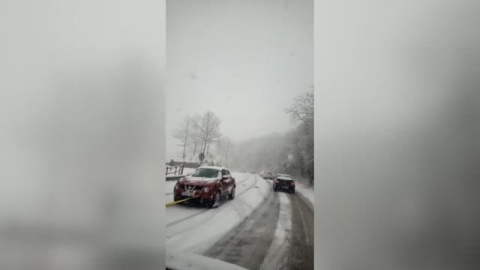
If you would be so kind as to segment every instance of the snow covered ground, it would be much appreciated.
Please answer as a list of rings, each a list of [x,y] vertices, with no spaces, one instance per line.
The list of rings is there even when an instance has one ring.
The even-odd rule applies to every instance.
[[[185,252],[201,254],[218,240],[226,233],[232,229],[243,220],[258,206],[263,202],[271,188],[270,184],[257,175],[232,172],[237,184],[235,200],[230,201],[225,199],[218,208],[211,209],[204,207],[200,207],[181,205],[176,205],[166,209],[167,223],[167,233],[166,238],[167,250],[174,253],[181,253]],[[173,201],[173,187],[177,181],[166,181],[166,198],[167,202]]]
[[[224,200],[219,208],[211,209],[204,207],[178,205],[167,208],[167,233],[166,237],[167,251],[167,265],[188,269],[239,269],[235,265],[249,269],[253,268],[266,270],[283,268],[299,264],[309,269],[313,262],[301,264],[304,259],[313,260],[313,250],[310,257],[304,255],[314,248],[309,244],[309,238],[313,239],[311,232],[313,224],[308,224],[313,221],[311,215],[304,216],[310,212],[305,207],[311,208],[313,214],[314,190],[302,181],[297,181],[296,194],[289,194],[281,192],[274,193],[272,189],[272,180],[264,180],[259,175],[246,173],[232,172],[237,184],[237,197],[232,201]],[[165,195],[168,202],[173,201],[173,187],[177,181],[167,181],[167,190]],[[274,231],[266,238],[273,239],[263,246],[261,237],[265,235],[264,227]],[[278,218],[269,219],[266,213],[270,213],[272,209],[279,209]],[[262,255],[252,261],[252,252]],[[295,242],[295,251],[289,248]],[[215,251],[214,243],[219,250]]]
[[[238,269],[230,264],[220,265],[222,261],[201,256],[219,240],[223,239],[257,208],[254,213],[258,212],[259,206],[268,203],[266,198],[272,196],[272,180],[266,180],[255,174],[231,172],[237,183],[236,198],[232,201],[224,200],[218,208],[213,209],[199,206],[175,205],[166,209],[167,223],[166,243],[167,247],[167,265],[190,266],[184,269],[221,269]],[[262,269],[276,269],[286,263],[281,255],[285,253],[290,242],[289,236],[292,228],[292,200],[296,197],[305,201],[313,207],[314,199],[314,189],[299,181],[296,186],[296,194],[274,193],[278,197],[277,206],[279,202],[280,211],[277,224],[272,226],[275,231],[271,245],[265,256]],[[177,181],[166,181],[166,202],[173,202],[173,188]],[[196,263],[192,268],[190,262]],[[217,268],[211,268],[218,263]],[[247,222],[256,222],[256,219]],[[230,263],[238,263],[230,261]]]
[[[306,199],[310,202],[313,207],[314,203],[314,191],[313,187],[300,183],[297,182],[296,185],[296,192],[303,196]]]
[[[167,268],[186,270],[210,270],[214,269],[231,270],[248,270],[239,266],[231,264],[218,260],[212,259],[208,257],[194,254],[189,254],[181,253],[175,254],[167,251],[166,259],[167,259]]]

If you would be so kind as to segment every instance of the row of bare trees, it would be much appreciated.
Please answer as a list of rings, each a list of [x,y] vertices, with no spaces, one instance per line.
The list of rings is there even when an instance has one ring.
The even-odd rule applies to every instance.
[[[220,132],[220,126],[221,120],[216,114],[210,111],[206,111],[203,115],[186,116],[181,124],[174,132],[174,137],[180,142],[180,146],[184,149],[182,156],[185,160],[187,148],[191,148],[194,156],[198,153],[208,154],[211,144],[220,140],[222,136]]]
[[[289,114],[292,122],[297,127],[293,133],[294,135],[290,141],[293,146],[290,151],[289,156],[293,156],[297,157],[294,166],[288,168],[289,160],[283,161],[284,169],[289,170],[296,170],[300,175],[308,178],[313,185],[314,173],[314,93],[312,91],[298,96],[290,108],[286,109],[287,114]]]
[[[285,111],[288,113],[293,124],[297,124],[299,123],[305,128],[307,132],[309,131],[313,132],[314,112],[314,92],[308,92],[304,94],[297,97],[291,107],[287,108]]]

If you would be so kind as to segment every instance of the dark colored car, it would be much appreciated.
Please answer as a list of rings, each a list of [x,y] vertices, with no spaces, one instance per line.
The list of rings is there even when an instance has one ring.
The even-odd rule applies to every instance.
[[[233,200],[235,196],[236,183],[229,170],[222,167],[217,167],[209,166],[207,167],[201,167],[197,169],[191,174],[179,180],[174,188],[174,200],[177,201],[185,199],[193,198],[192,201],[207,205],[211,207],[217,207],[222,199],[222,198],[226,198]]]
[[[286,191],[291,193],[295,193],[295,183],[293,179],[286,177],[277,177],[273,182],[273,190],[276,192],[280,190]]]

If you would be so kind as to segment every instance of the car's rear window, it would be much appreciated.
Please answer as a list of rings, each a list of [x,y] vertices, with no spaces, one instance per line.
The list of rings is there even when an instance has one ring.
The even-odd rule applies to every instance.
[[[190,176],[195,177],[214,178],[218,177],[219,170],[207,168],[202,168],[198,169]]]

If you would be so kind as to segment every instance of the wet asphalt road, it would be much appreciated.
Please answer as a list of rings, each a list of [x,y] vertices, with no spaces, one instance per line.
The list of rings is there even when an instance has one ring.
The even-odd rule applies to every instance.
[[[271,191],[263,203],[256,209],[244,220],[211,248],[204,253],[206,256],[238,265],[247,269],[259,269],[270,245],[272,241],[276,226],[279,212],[279,203],[275,193]]]
[[[297,270],[303,270],[314,269],[314,213],[310,207],[308,207],[304,201],[300,199],[299,195],[294,194],[290,196],[289,195],[292,208],[292,232],[290,238],[291,242],[288,259],[288,269]]]
[[[241,266],[247,269],[256,270],[261,269],[265,257],[274,237],[279,215],[279,194],[271,190],[264,202],[236,227],[228,233],[220,240],[203,254],[203,255]],[[289,199],[290,203],[292,219],[291,230],[285,240],[290,243],[288,249],[284,255],[285,259],[282,265],[274,266],[280,269],[300,269],[305,270],[314,269],[314,259],[313,255],[314,241],[314,214],[311,208],[302,200],[298,194],[286,194]]]

